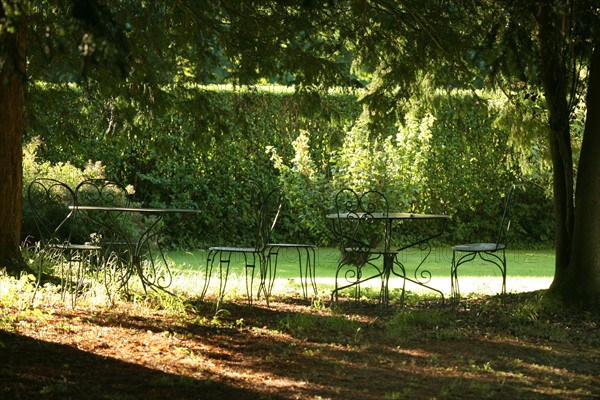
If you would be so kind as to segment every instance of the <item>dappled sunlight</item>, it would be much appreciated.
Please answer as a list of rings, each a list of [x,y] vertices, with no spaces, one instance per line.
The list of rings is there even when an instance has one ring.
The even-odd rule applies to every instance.
[[[404,307],[395,303],[385,310],[368,298],[358,306],[344,299],[335,308],[317,299],[310,301],[288,294],[275,294],[268,305],[261,299],[251,306],[246,302],[244,286],[235,288],[238,276],[231,283],[238,296],[227,297],[216,311],[211,301],[201,302],[194,295],[197,281],[188,274],[174,274],[173,285],[186,296],[179,298],[151,291],[145,295],[139,286],[130,301],[116,300],[108,303],[90,286],[91,294],[83,293],[76,306],[61,301],[59,291],[50,284],[42,288],[33,305],[15,300],[31,293],[33,286],[27,279],[19,281],[4,277],[1,282],[0,362],[23,375],[57,370],[26,385],[8,381],[6,388],[23,393],[55,392],[60,393],[83,390],[86,380],[119,382],[113,395],[129,390],[160,394],[160,398],[173,397],[173,389],[182,398],[193,398],[193,393],[213,394],[215,398],[346,398],[376,399],[389,398],[548,398],[586,399],[598,394],[599,380],[596,372],[600,354],[596,332],[598,320],[590,318],[549,321],[534,308],[539,294],[508,294],[505,300],[480,294],[458,308],[417,299]],[[149,374],[159,374],[152,384],[132,389],[124,382],[139,382]],[[43,344],[35,347],[36,357],[21,355],[31,339]],[[67,361],[56,362],[57,355],[68,353]]]

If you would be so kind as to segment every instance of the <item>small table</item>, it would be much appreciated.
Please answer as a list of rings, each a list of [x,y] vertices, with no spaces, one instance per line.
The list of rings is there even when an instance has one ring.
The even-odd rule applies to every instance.
[[[395,275],[418,285],[434,291],[440,294],[443,300],[443,293],[439,290],[427,285],[431,275],[429,271],[424,270],[418,273],[431,252],[431,246],[429,241],[443,234],[450,216],[442,214],[424,214],[400,212],[374,212],[368,214],[368,218],[377,221],[383,221],[386,234],[385,240],[385,254],[383,262],[383,268],[381,272],[363,279],[360,279],[349,284],[335,289],[338,291],[350,287],[358,285],[368,280],[379,277],[383,278],[382,299],[385,304],[389,304],[389,279],[391,274]],[[434,232],[399,247],[392,246],[394,223],[414,221],[429,221],[436,220],[442,223]],[[401,267],[402,271],[395,271],[394,266],[394,261],[397,253],[415,246],[420,246],[422,250],[428,249],[427,254],[423,257],[420,263],[415,270],[414,274],[414,278],[407,277],[403,266],[398,260],[397,262]],[[360,218],[368,213],[360,212],[351,212],[349,213],[335,213],[326,215],[326,219],[339,220]],[[418,278],[420,273],[422,279]]]
[[[167,214],[198,214],[201,210],[175,208],[171,209],[126,207],[88,206],[69,206],[72,211],[83,211],[93,221],[107,230],[111,236],[118,239],[119,243],[114,240],[106,246],[125,246],[127,250],[129,267],[122,277],[122,285],[126,284],[131,273],[135,271],[141,280],[144,290],[148,287],[161,289],[168,292],[168,288],[172,282],[172,276],[163,252],[157,240],[163,228],[158,225]],[[132,238],[125,228],[118,221],[119,214],[127,214],[137,213],[156,217],[137,237]],[[165,269],[161,272],[157,268],[152,254],[150,245],[151,241],[155,242]],[[106,221],[97,216],[98,213],[106,213],[117,214]],[[141,261],[146,253],[148,253],[148,265],[145,269]]]

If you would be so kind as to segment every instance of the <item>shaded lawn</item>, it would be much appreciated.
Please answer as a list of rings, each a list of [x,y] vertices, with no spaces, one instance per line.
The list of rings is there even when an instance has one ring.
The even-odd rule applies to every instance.
[[[0,398],[81,399],[223,399],[401,399],[405,398],[588,399],[600,397],[600,357],[597,315],[551,314],[545,311],[536,312],[534,305],[539,293],[509,295],[502,308],[497,298],[468,301],[457,309],[425,302],[402,309],[396,306],[384,311],[369,302],[357,308],[344,304],[335,309],[316,307],[292,298],[280,298],[268,308],[261,304],[252,307],[236,302],[228,303],[215,315],[212,304],[190,301],[185,315],[123,302],[112,308],[89,306],[70,307],[43,305],[33,310],[23,311],[9,305],[1,305],[0,346]]]

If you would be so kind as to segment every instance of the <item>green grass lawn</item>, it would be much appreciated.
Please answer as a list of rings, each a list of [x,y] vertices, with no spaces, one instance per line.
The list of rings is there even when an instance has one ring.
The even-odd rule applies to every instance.
[[[507,288],[508,292],[533,290],[548,287],[554,272],[554,249],[545,250],[507,250]],[[500,277],[499,270],[491,264],[477,259],[475,261],[462,265],[459,270],[459,280],[462,293],[491,293],[499,291],[500,285]],[[446,293],[450,292],[450,269],[452,257],[452,252],[449,246],[434,248],[422,267],[431,272],[432,279],[430,285]],[[339,257],[339,250],[332,248],[318,248],[316,254],[316,277],[319,288],[326,288],[331,287]],[[174,271],[183,273],[188,272],[199,272],[204,273],[207,253],[204,249],[190,252],[174,251],[167,254],[168,258],[172,260],[174,265]],[[279,259],[277,273],[278,282],[298,283],[299,271],[297,253],[281,251]],[[405,266],[409,275],[414,274],[414,270],[419,264],[423,255],[418,249],[408,249],[400,254],[399,259]],[[232,276],[239,276],[243,273],[241,259],[232,259]],[[392,280],[390,287],[401,285],[399,280]],[[407,289],[412,289],[408,284]]]

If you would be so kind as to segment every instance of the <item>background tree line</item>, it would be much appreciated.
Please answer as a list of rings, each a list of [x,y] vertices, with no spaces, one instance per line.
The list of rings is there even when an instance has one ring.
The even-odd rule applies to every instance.
[[[188,220],[168,232],[168,244],[174,248],[199,248],[218,243],[247,243],[254,233],[246,227],[257,211],[256,194],[277,186],[284,188],[286,208],[277,230],[280,239],[332,245],[324,217],[337,189],[348,186],[359,190],[378,189],[387,195],[393,208],[407,211],[445,213],[453,216],[445,241],[490,237],[496,226],[501,194],[511,182],[524,183],[517,209],[513,239],[515,246],[550,246],[554,229],[544,151],[533,144],[526,149],[512,147],[509,140],[514,108],[503,93],[430,88],[429,95],[409,105],[404,119],[377,128],[370,126],[359,102],[360,90],[338,90],[319,96],[296,96],[294,92],[278,86],[256,87],[250,90],[234,89],[229,86],[173,86],[170,90],[170,102],[151,112],[137,107],[135,102],[122,97],[106,99],[98,97],[81,85],[40,82],[29,87],[26,141],[30,143],[25,165],[25,185],[37,175],[52,175],[68,181],[86,174],[102,174],[135,188],[134,201],[150,207],[196,208],[203,210],[201,217]],[[25,211],[23,236],[33,234]],[[530,129],[540,129],[541,123],[532,120]],[[207,106],[213,111],[209,115],[201,113]]]

